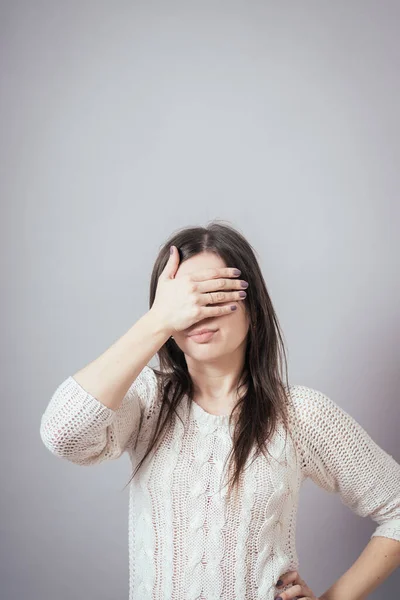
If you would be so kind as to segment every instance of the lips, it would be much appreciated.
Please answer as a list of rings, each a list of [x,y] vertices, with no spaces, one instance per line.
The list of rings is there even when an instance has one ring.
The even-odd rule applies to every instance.
[[[217,331],[216,329],[206,328],[202,328],[200,329],[194,330],[188,334],[188,337],[195,335],[196,335],[209,332],[213,332]]]

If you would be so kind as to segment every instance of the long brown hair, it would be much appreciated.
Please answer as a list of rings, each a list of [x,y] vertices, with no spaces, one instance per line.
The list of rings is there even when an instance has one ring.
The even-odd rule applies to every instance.
[[[180,264],[191,257],[203,252],[214,252],[225,261],[226,266],[241,269],[241,277],[250,282],[244,302],[251,323],[248,331],[244,365],[239,380],[238,391],[243,386],[245,391],[231,413],[229,423],[235,418],[236,422],[234,430],[229,471],[233,469],[233,476],[228,491],[228,497],[234,488],[238,491],[241,473],[254,446],[256,450],[255,458],[262,452],[275,432],[278,420],[282,419],[286,432],[288,432],[287,396],[282,376],[284,367],[286,386],[289,391],[287,361],[282,332],[253,248],[241,233],[225,222],[215,220],[205,227],[185,227],[173,233],[162,247],[155,262],[151,277],[149,307],[153,305],[159,277],[169,258],[169,247],[174,244],[180,253]],[[129,484],[154,446],[158,445],[172,420],[177,408],[185,394],[191,402],[193,398],[193,385],[184,355],[173,339],[169,338],[157,353],[161,370],[153,369],[158,379],[161,406],[156,425],[145,454],[134,470]]]

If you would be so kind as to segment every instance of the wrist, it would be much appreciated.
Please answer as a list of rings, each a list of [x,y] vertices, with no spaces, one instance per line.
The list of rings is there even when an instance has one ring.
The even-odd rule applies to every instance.
[[[151,309],[145,314],[155,334],[164,336],[167,340],[171,336],[173,332],[171,328],[167,326],[163,320],[155,310]]]

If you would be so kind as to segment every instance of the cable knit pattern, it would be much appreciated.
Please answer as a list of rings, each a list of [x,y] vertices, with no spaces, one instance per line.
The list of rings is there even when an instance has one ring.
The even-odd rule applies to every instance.
[[[149,456],[130,484],[129,497],[129,600],[273,600],[279,594],[275,584],[281,574],[293,569],[300,570],[295,544],[295,533],[299,490],[304,479],[308,477],[328,492],[339,494],[342,501],[358,515],[371,517],[377,524],[373,534],[400,540],[400,465],[372,440],[356,420],[323,393],[308,387],[296,385],[287,390],[291,439],[280,421],[265,456],[250,456],[241,480],[240,497],[227,500],[227,458],[232,446],[232,434],[227,415],[218,416],[208,413],[195,402],[189,403],[185,397],[177,411],[182,420],[176,418],[157,451]],[[146,365],[128,391],[118,410],[113,411],[88,393],[70,376],[56,389],[41,419],[40,434],[45,445],[55,455],[81,465],[90,465],[117,458],[127,450],[134,468],[143,456],[160,408],[155,372]]]

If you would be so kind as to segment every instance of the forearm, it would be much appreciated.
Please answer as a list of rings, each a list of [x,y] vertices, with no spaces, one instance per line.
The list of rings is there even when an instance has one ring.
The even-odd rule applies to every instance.
[[[379,536],[374,536],[369,542],[359,557],[347,572],[328,589],[325,593],[320,596],[320,600],[365,600],[394,570],[400,566],[400,541],[385,537]]]
[[[106,406],[116,411],[120,405],[124,396],[132,383],[136,379],[140,372],[152,357],[168,339],[170,334],[153,313],[148,311],[121,337],[97,358],[74,374],[74,379],[90,394]]]

